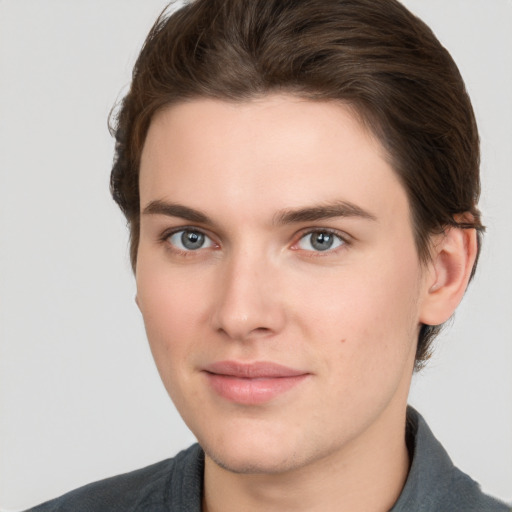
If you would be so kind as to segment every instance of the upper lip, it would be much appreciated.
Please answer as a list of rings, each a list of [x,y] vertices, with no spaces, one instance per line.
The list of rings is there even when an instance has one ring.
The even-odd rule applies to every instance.
[[[266,361],[261,361],[249,363],[245,363],[233,361],[219,361],[206,366],[202,369],[209,373],[226,376],[240,378],[254,379],[259,378],[273,378],[294,377],[307,374],[308,372],[295,369],[275,363]]]

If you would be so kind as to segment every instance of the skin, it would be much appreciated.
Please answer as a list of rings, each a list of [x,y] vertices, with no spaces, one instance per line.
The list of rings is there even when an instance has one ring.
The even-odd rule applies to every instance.
[[[404,437],[406,407],[420,322],[440,323],[449,318],[464,292],[474,251],[474,236],[452,229],[435,241],[432,264],[421,265],[414,242],[408,199],[381,145],[359,122],[348,107],[335,102],[312,102],[289,95],[273,95],[238,104],[202,98],[170,107],[154,116],[142,153],[140,173],[141,227],[136,271],[137,298],[158,370],[170,397],[206,452],[203,510],[211,511],[259,510],[388,511],[405,484],[409,463]],[[240,362],[269,361],[299,370],[307,376],[291,389],[261,404],[237,404],[216,393],[203,369],[211,363],[227,360]],[[288,215],[291,211],[331,206],[330,213],[342,203],[346,214],[315,219],[312,214]],[[180,240],[184,228],[205,234],[205,243],[197,249],[187,249]],[[321,252],[312,245],[311,232],[319,233],[332,232],[333,247]],[[206,218],[190,216],[188,210],[169,208],[170,203],[198,211]]]

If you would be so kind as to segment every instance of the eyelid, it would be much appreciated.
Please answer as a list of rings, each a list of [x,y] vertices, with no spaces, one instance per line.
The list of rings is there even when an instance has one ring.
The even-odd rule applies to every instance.
[[[178,226],[164,230],[159,237],[159,241],[167,246],[171,250],[180,254],[188,255],[201,252],[206,249],[218,248],[220,244],[205,230],[196,226],[187,225],[185,226]],[[177,247],[169,242],[169,238],[174,235],[184,231],[188,231],[201,233],[206,238],[211,241],[212,245],[213,246],[201,248],[196,250],[184,250]]]
[[[314,227],[312,228],[306,228],[302,230],[296,235],[295,240],[290,248],[296,251],[302,251],[305,253],[310,253],[311,256],[320,256],[332,254],[344,249],[351,244],[352,238],[346,233],[333,228],[319,227]],[[305,237],[314,233],[327,233],[335,236],[340,239],[343,243],[339,246],[333,249],[328,249],[324,251],[317,251],[302,249],[298,247],[299,242]]]
[[[323,227],[311,227],[302,229],[295,235],[294,240],[290,248],[295,251],[302,251],[305,253],[311,253],[310,256],[319,256],[332,254],[351,245],[353,238],[345,232],[333,228]],[[297,246],[301,239],[308,235],[321,232],[332,234],[341,240],[343,244],[333,249],[328,249],[324,251],[313,251],[302,249]],[[172,251],[187,255],[194,253],[201,252],[201,248],[195,251],[191,250],[184,251],[169,243],[169,237],[183,231],[195,231],[201,233],[210,240],[213,244],[213,248],[220,248],[220,243],[216,241],[216,237],[210,234],[209,231],[194,225],[183,225],[165,229],[158,238],[160,242],[165,244]],[[212,247],[207,247],[203,249],[211,249]]]

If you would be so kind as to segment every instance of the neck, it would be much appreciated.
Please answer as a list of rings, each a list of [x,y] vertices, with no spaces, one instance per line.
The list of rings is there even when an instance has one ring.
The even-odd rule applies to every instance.
[[[406,407],[403,402],[399,405],[392,405],[384,410],[379,418],[364,432],[337,452],[286,473],[272,474],[237,474],[221,468],[207,456],[205,460],[205,485],[203,503],[203,512],[237,512],[241,510],[248,512],[264,510],[270,512],[304,511],[341,512],[385,512],[391,509],[398,498],[406,480],[409,468],[409,459],[405,438]]]

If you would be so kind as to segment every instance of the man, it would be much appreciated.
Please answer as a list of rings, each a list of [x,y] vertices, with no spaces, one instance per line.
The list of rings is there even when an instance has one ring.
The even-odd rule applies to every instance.
[[[131,89],[118,112],[116,159],[112,174],[112,192],[130,222],[131,258],[137,282],[137,303],[142,313],[153,355],[166,389],[199,443],[171,460],[83,488],[34,510],[320,510],[324,511],[507,510],[506,506],[482,494],[473,480],[455,469],[421,417],[406,405],[412,372],[426,362],[434,335],[457,308],[475,267],[482,228],[478,207],[478,137],[472,109],[456,66],[428,28],[395,0],[323,1],[198,0],[155,24],[137,62]]]

